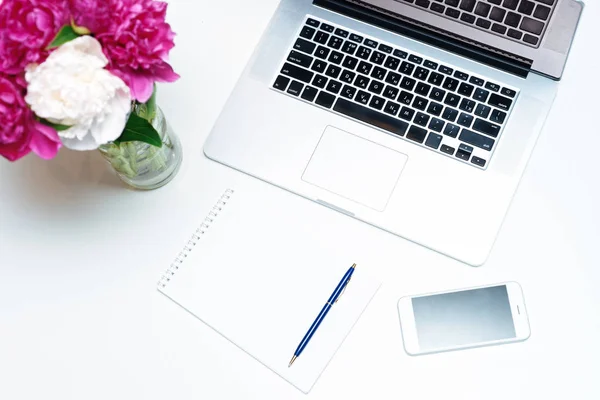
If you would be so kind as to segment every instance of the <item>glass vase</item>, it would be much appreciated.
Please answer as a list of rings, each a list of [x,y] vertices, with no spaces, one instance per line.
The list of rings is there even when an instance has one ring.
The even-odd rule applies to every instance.
[[[156,106],[152,118],[147,118],[145,104],[137,104],[132,107],[132,112],[149,120],[158,133],[162,141],[162,147],[158,147],[142,142],[133,141],[117,144],[111,143],[100,146],[99,151],[116,172],[119,178],[130,187],[141,190],[151,190],[164,186],[174,178],[178,171],[182,161],[182,148],[178,138],[167,123],[166,119],[160,107]]]

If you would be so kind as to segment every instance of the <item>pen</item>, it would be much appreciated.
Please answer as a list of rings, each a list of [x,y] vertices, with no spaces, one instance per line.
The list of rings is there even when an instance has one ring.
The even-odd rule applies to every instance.
[[[330,297],[313,323],[295,351],[293,356],[288,366],[289,368],[303,351],[322,322],[332,307],[340,298],[348,284],[355,270],[356,264],[353,264],[345,274],[340,282],[335,289]]]

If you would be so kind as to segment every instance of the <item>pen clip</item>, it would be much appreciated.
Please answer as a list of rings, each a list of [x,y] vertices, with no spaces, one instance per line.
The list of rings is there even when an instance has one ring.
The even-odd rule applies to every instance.
[[[342,291],[335,301],[334,300],[334,304],[336,304],[342,296],[346,290],[347,287],[351,280],[351,277],[346,283]]]

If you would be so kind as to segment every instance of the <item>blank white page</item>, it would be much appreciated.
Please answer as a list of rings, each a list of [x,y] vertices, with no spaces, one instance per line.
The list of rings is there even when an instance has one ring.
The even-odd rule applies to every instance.
[[[299,197],[290,202],[288,193],[283,202],[278,196],[279,189],[266,186],[257,186],[251,191],[235,191],[231,197],[164,287],[158,288],[167,296],[283,378],[305,393],[310,390],[378,289],[380,283],[368,275],[367,269],[354,259],[352,246],[330,239],[336,235],[336,226],[318,224],[318,213],[333,212]],[[288,364],[296,348],[347,270],[355,262],[359,263],[345,292],[329,313],[302,354],[289,369]],[[316,219],[305,217],[314,209]]]

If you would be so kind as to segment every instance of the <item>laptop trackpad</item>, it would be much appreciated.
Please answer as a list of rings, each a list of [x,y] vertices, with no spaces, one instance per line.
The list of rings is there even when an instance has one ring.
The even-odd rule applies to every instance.
[[[351,200],[379,211],[384,210],[408,159],[407,155],[330,126],[325,130],[317,147],[302,177],[304,181]]]

